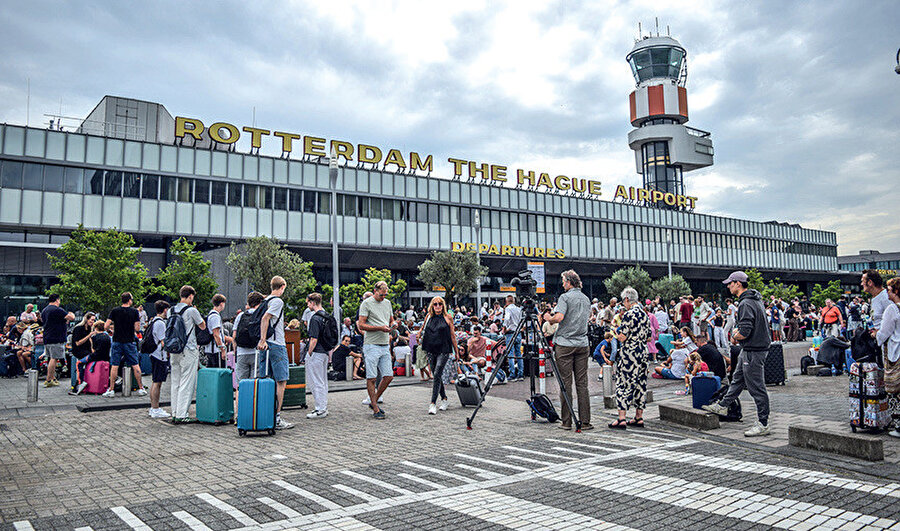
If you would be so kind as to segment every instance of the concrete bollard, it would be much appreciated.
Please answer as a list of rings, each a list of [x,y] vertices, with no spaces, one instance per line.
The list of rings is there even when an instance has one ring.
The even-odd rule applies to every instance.
[[[37,402],[38,398],[39,381],[38,372],[36,369],[29,369],[26,371],[27,377],[27,394],[26,398],[27,402]]]
[[[411,352],[406,355],[405,361],[405,375],[408,377],[414,376],[413,375],[412,371],[413,367],[412,354]]]
[[[127,367],[123,372],[122,377],[123,381],[122,386],[122,391],[123,397],[129,397],[132,395],[133,377],[133,371],[131,367]]]
[[[353,378],[354,362],[354,358],[351,356],[347,356],[345,363],[345,381],[351,381]]]

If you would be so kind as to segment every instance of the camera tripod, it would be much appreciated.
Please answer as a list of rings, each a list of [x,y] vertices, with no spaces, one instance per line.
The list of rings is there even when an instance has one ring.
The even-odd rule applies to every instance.
[[[563,402],[562,406],[570,410],[576,433],[581,431],[581,423],[572,406],[571,398],[566,394],[566,386],[562,379],[556,363],[555,355],[548,342],[541,332],[538,323],[538,316],[532,302],[529,308],[527,298],[523,306],[523,316],[514,332],[510,337],[502,354],[495,360],[497,369],[491,372],[491,376],[486,382],[484,392],[471,416],[466,419],[467,429],[471,430],[473,421],[481,407],[487,395],[490,391],[498,371],[503,369],[510,354],[510,349],[519,337],[525,340],[525,333],[529,332],[535,339],[530,345],[525,344],[525,351],[529,353],[520,357],[517,352],[513,359],[523,358],[529,363],[536,348],[544,348],[545,358],[549,361],[558,384],[559,388],[562,392]],[[535,395],[535,376],[534,371],[530,371],[530,382],[531,394]],[[535,414],[532,410],[532,420],[536,419]]]

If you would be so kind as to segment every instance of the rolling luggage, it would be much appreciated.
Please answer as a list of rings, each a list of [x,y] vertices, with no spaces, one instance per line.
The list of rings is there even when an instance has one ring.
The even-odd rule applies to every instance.
[[[84,380],[88,385],[83,392],[94,394],[101,394],[107,391],[109,385],[110,369],[109,362],[103,361],[95,361],[87,364],[85,369]]]
[[[146,375],[151,374],[152,370],[152,366],[150,356],[151,354],[139,353],[139,364],[142,375]]]
[[[205,368],[198,371],[197,379],[196,402],[196,417],[199,422],[209,423],[219,425],[234,422],[234,404],[232,374],[231,369]]]
[[[774,342],[770,344],[768,353],[764,362],[765,385],[785,385],[787,379],[783,351],[783,344],[780,342]]]
[[[721,385],[721,381],[719,377],[714,375],[710,376],[704,376],[698,375],[692,378],[691,383],[692,407],[696,409],[702,409],[703,406],[711,403],[713,395],[718,391]]]
[[[849,413],[851,429],[854,433],[858,429],[874,431],[879,431],[885,428],[890,424],[891,416],[884,387],[884,371],[875,363],[868,362],[864,363],[853,363],[850,368],[849,375]]]
[[[667,357],[669,353],[671,353],[673,346],[672,341],[673,343],[674,338],[673,334],[663,333],[664,334],[659,334],[658,341],[662,346],[665,350],[665,354]]]
[[[455,386],[462,406],[477,406],[481,400],[483,393],[480,378],[476,375],[471,374],[459,377]]]
[[[291,365],[289,368],[289,378],[286,384],[283,401],[282,408],[299,408],[303,409],[307,408],[306,397],[305,365]]]
[[[275,435],[275,381],[269,378],[258,378],[258,356],[254,356],[255,360],[254,367],[254,378],[241,380],[239,384],[237,423],[238,435],[243,436],[249,432],[265,432],[269,435]],[[269,360],[267,350],[266,363],[268,367]]]

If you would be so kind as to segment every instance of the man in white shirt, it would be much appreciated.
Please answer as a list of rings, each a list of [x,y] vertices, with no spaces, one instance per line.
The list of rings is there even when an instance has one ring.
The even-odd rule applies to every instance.
[[[169,303],[163,300],[155,301],[156,316],[150,322],[146,333],[151,334],[154,342],[157,346],[156,350],[150,354],[151,366],[151,384],[149,394],[151,403],[149,413],[150,418],[169,418],[170,414],[159,407],[160,390],[168,375],[168,356],[163,347],[166,325],[166,313],[170,307]]]
[[[884,287],[884,282],[880,274],[877,270],[870,269],[863,272],[861,279],[861,286],[863,290],[871,296],[871,314],[873,326],[870,332],[873,337],[875,337],[877,330],[881,328],[881,324],[884,311],[890,302],[888,295]]]
[[[669,329],[669,319],[668,315],[665,311],[661,306],[657,306],[654,315],[656,317],[658,324],[660,333],[667,333]]]
[[[185,346],[181,353],[169,353],[171,369],[171,398],[172,420],[173,424],[181,424],[194,421],[188,417],[188,411],[196,390],[197,375],[199,364],[199,351],[195,333],[197,328],[205,329],[207,325],[197,309],[192,305],[196,292],[193,287],[186,285],[179,290],[180,302],[170,309],[170,316],[174,314],[181,316],[187,336]]]
[[[270,282],[270,293],[265,314],[261,319],[260,328],[260,337],[257,347],[259,351],[259,361],[263,362],[266,358],[265,353],[268,349],[268,358],[269,362],[264,373],[261,369],[260,373],[268,376],[271,370],[271,377],[276,381],[276,416],[275,429],[280,430],[293,428],[293,424],[283,420],[280,414],[287,382],[289,378],[288,359],[284,330],[284,303],[281,297],[286,289],[286,283],[282,276],[274,276]],[[269,338],[268,331],[273,329],[273,334]]]
[[[506,305],[503,318],[503,331],[506,341],[509,373],[508,376],[508,381],[523,380],[524,376],[524,361],[521,357],[521,343],[522,333],[517,336],[513,342],[513,335],[522,318],[522,310],[515,303],[515,297],[509,294],[506,298]]]
[[[231,338],[225,335],[222,326],[221,312],[224,311],[226,304],[226,297],[221,294],[215,294],[212,299],[213,308],[208,315],[207,320],[207,328],[210,332],[212,336],[212,340],[205,348],[205,352],[207,356],[207,367],[212,367],[216,368],[223,367],[226,354],[227,344],[231,342]]]

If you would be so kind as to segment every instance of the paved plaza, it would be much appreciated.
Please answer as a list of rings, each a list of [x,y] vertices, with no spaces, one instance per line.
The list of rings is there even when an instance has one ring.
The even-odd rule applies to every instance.
[[[0,529],[504,529],[869,529],[900,528],[900,481],[892,478],[896,452],[885,448],[887,462],[874,465],[773,444],[800,407],[825,422],[837,422],[846,410],[845,379],[793,377],[785,387],[771,388],[776,435],[768,439],[747,441],[734,435],[752,420],[752,401],[742,396],[747,422],[708,433],[693,432],[650,419],[645,430],[610,431],[604,427],[614,412],[595,405],[595,430],[579,434],[529,420],[526,407],[527,381],[496,388],[469,431],[452,387],[450,409],[435,416],[426,415],[430,387],[412,384],[389,390],[385,396],[386,421],[376,421],[360,402],[365,393],[356,389],[332,394],[327,419],[305,420],[306,410],[287,411],[284,417],[298,425],[273,437],[238,437],[234,426],[174,425],[147,418],[145,409],[81,413],[69,408],[7,418],[0,423],[0,491]],[[658,400],[688,400],[674,395],[674,383],[652,381]],[[646,418],[655,419],[655,406],[649,407]]]

